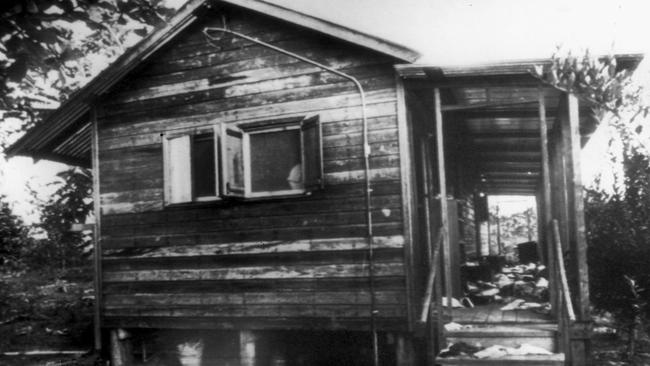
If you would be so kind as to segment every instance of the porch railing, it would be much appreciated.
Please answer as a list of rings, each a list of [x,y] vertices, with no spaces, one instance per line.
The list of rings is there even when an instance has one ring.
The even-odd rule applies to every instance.
[[[425,324],[428,322],[431,304],[433,300],[433,295],[436,294],[436,303],[440,303],[442,297],[440,291],[433,291],[436,286],[436,282],[440,280],[439,271],[440,265],[439,267],[441,247],[443,239],[443,234],[441,229],[433,246],[434,251],[433,255],[433,259],[430,264],[428,277],[422,304],[421,314],[418,323]],[[439,313],[437,318],[441,319],[441,315]]]
[[[563,253],[558,221],[555,218],[552,223],[553,225],[553,233],[557,263],[559,271],[561,292],[560,290],[560,301],[563,305],[563,309],[566,313],[568,320],[572,323],[576,321],[576,317],[569,288]]]
[[[559,336],[558,342],[560,347],[559,351],[565,353],[570,360],[571,358],[571,335],[572,329],[576,323],[576,317],[567,277],[558,221],[555,218],[552,222],[552,227],[555,257],[558,271],[557,269],[555,276],[559,286],[558,294],[556,299],[557,303],[557,311]]]

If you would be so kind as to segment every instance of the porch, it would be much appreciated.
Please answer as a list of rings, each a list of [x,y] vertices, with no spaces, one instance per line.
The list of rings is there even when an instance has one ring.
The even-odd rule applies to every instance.
[[[545,66],[548,61],[540,61],[457,68],[414,66],[397,67],[403,81],[408,118],[410,157],[408,164],[412,173],[408,183],[412,198],[410,210],[413,250],[411,257],[414,292],[422,295],[423,302],[417,310],[418,322],[428,328],[426,339],[430,362],[453,364],[437,356],[437,351],[447,346],[449,339],[463,340],[456,335],[444,331],[444,324],[449,322],[479,325],[485,333],[487,327],[502,327],[506,325],[546,325],[546,336],[550,339],[548,364],[589,365],[590,339],[589,293],[582,189],[580,151],[599,124],[590,105],[563,91],[547,85],[534,76],[534,66]],[[467,257],[480,258],[484,250],[480,232],[487,218],[486,197],[495,195],[523,195],[536,197],[538,218],[538,256],[548,269],[551,314],[546,315],[528,311],[502,311],[503,303],[453,310],[443,304],[443,299],[464,297],[465,284],[461,279],[461,264]],[[500,341],[516,345],[521,334],[511,328],[512,335],[499,334]],[[634,68],[639,58],[618,57],[619,68]]]

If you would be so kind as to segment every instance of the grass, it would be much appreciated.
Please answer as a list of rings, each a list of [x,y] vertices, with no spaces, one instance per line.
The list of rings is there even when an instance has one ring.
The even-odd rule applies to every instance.
[[[92,272],[90,268],[76,268],[65,271],[28,271],[4,273],[0,278],[0,335],[0,352],[36,349],[90,349],[92,345],[92,319],[93,305],[92,282],[90,276]]]

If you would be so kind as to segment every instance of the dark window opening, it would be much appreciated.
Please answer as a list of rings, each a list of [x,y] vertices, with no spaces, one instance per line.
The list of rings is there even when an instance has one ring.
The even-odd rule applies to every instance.
[[[215,158],[214,134],[203,134],[194,136],[191,153],[192,169],[192,181],[194,197],[212,197],[217,196],[216,181]]]
[[[301,150],[300,129],[294,129],[281,131],[250,134],[251,169],[251,192],[268,192],[298,189],[302,188]]]

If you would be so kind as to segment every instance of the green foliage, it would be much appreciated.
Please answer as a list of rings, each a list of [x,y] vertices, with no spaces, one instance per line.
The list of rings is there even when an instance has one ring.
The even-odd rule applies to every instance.
[[[163,0],[3,0],[0,4],[0,98],[0,111],[4,117],[15,117],[26,121],[19,130],[24,130],[40,119],[43,114],[54,108],[72,92],[80,87],[93,74],[93,66],[88,55],[113,58],[124,52],[131,39],[142,37],[154,26],[163,23],[175,10],[165,7]]]
[[[92,190],[92,179],[90,171],[80,168],[73,168],[57,174],[61,181],[54,183],[60,186],[47,201],[40,203],[41,213],[41,222],[36,226],[46,234],[47,238],[36,241],[26,254],[26,259],[32,267],[45,266],[50,267],[54,266],[61,269],[82,264],[84,260],[83,255],[91,244],[89,238],[77,232],[70,232],[72,224],[79,223],[85,223],[92,211],[93,205],[91,198]]]
[[[616,57],[611,55],[600,57],[595,57],[587,50],[582,57],[577,57],[568,52],[566,56],[559,56],[560,49],[551,57],[551,64],[545,67],[539,66],[535,67],[535,74],[543,81],[561,90],[572,93],[585,101],[589,102],[597,112],[597,116],[602,117],[603,112],[609,112],[621,118],[621,112],[633,110],[633,116],[625,116],[627,123],[631,123],[640,115],[647,116],[649,111],[648,106],[642,103],[640,99],[642,88],[634,83],[632,77],[632,71],[618,68]]]
[[[646,306],[650,300],[650,292],[644,290],[650,286],[650,230],[650,159],[644,146],[642,134],[649,108],[645,102],[643,88],[635,84],[629,71],[618,70],[615,57],[594,58],[588,52],[582,57],[575,57],[570,54],[564,57],[554,55],[551,65],[545,69],[535,68],[539,77],[556,88],[572,93],[592,107],[597,118],[607,121],[611,136],[609,151],[613,163],[620,166],[622,172],[611,187],[605,187],[598,181],[594,188],[588,189],[585,196],[585,213],[588,244],[588,255],[591,299],[595,308],[613,313],[630,335],[629,354],[633,353],[638,327],[650,314],[650,309]]]
[[[650,244],[650,181],[650,161],[647,155],[637,152],[624,157],[623,187],[619,187],[613,194],[595,190],[588,190],[586,197],[586,218],[588,239],[590,245],[588,253],[592,299],[594,306],[615,313],[620,319],[631,321],[639,302],[635,300],[635,294],[626,284],[626,277],[633,279],[640,288],[648,288],[650,284]],[[638,297],[647,302],[650,298],[650,293],[641,290]]]
[[[14,215],[9,204],[4,195],[0,195],[0,270],[13,270],[18,268],[20,263],[20,256],[22,248],[31,240],[28,236],[28,229],[18,217]]]
[[[650,286],[650,179],[650,160],[644,142],[643,131],[649,109],[643,88],[635,83],[629,71],[619,69],[615,58],[611,56],[595,58],[587,52],[581,57],[554,55],[551,64],[546,69],[536,67],[538,77],[554,87],[571,93],[590,104],[596,117],[607,122],[610,132],[609,153],[613,163],[621,167],[622,172],[610,187],[603,186],[603,182],[596,182],[595,188],[587,189],[585,197],[585,214],[588,244],[588,256],[591,299],[595,308],[613,313],[630,335],[629,355],[633,354],[638,327],[650,314],[650,309],[647,305],[650,300],[650,292],[645,290]]]

